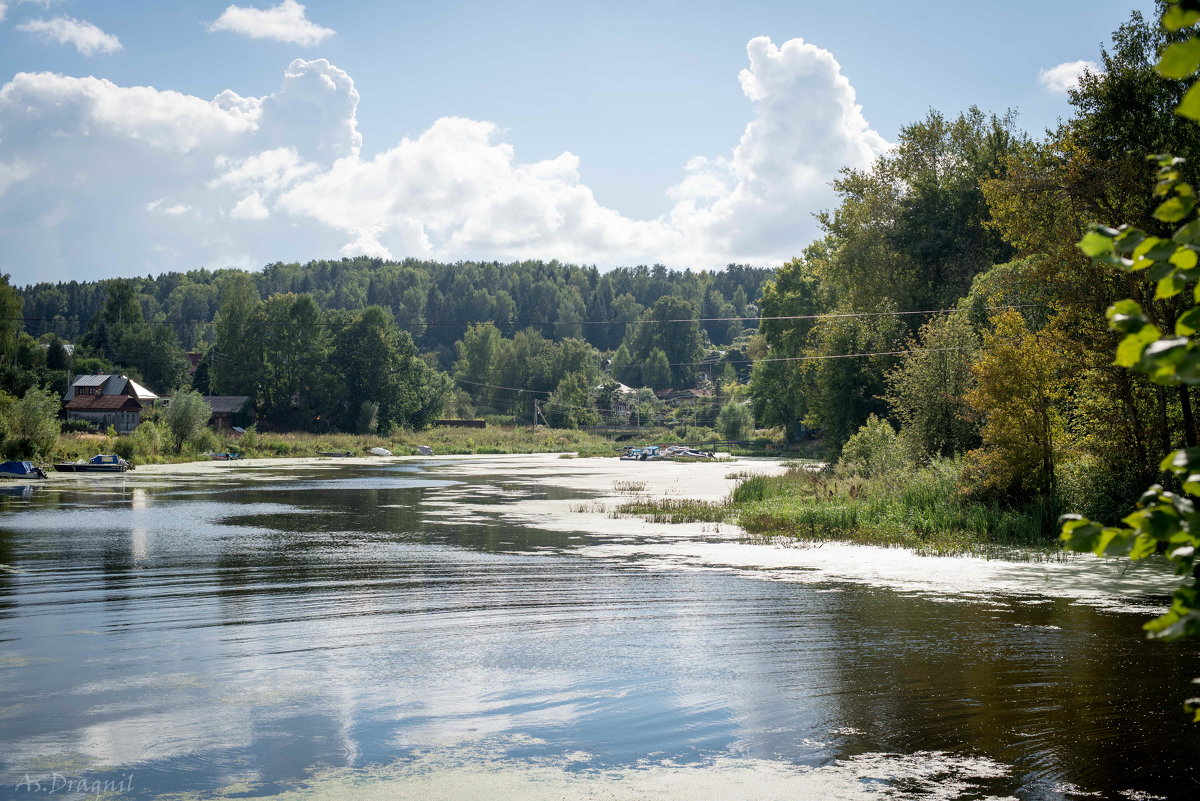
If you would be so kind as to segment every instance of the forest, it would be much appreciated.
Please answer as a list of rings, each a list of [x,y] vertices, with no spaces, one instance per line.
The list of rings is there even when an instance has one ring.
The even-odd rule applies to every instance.
[[[1184,307],[1179,294],[1164,294],[1159,276],[1095,262],[1077,246],[1092,224],[1125,222],[1165,239],[1171,228],[1155,215],[1157,166],[1146,154],[1173,153],[1187,179],[1200,163],[1197,125],[1174,112],[1190,83],[1155,71],[1161,52],[1183,37],[1134,12],[1100,52],[1101,71],[1085,73],[1070,95],[1071,116],[1037,137],[1021,131],[1016,112],[929,112],[901,130],[895,149],[866,170],[844,170],[834,185],[840,202],[818,216],[825,235],[787,263],[772,267],[732,265],[715,272],[642,266],[607,271],[555,262],[455,263],[361,258],[265,266],[261,271],[201,270],[101,281],[0,287],[2,389],[15,399],[38,386],[61,392],[68,371],[122,370],[163,395],[191,386],[203,393],[253,396],[265,431],[368,432],[421,428],[440,417],[495,416],[520,425],[537,421],[565,429],[602,424],[638,420],[774,437],[785,445],[820,435],[807,446],[842,466],[841,482],[826,491],[868,497],[886,484],[929,482],[961,509],[984,508],[1019,517],[1042,538],[1054,534],[1058,513],[1069,510],[1100,519],[1117,518],[1160,473],[1159,463],[1172,449],[1196,445],[1195,410],[1187,381],[1158,381],[1113,362],[1121,334],[1109,328],[1105,311],[1124,298],[1139,302],[1149,320],[1166,328]],[[654,393],[671,388],[710,390],[684,417]],[[945,526],[989,529],[994,524],[952,518]],[[187,353],[197,353],[198,367],[189,378]]]

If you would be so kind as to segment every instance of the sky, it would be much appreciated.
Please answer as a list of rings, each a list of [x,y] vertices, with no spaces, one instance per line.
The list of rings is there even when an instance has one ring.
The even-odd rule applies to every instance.
[[[1152,15],[1153,3],[1068,0],[772,1],[440,2],[283,0],[0,0],[0,269],[16,284],[111,277],[361,255],[456,260],[555,259],[604,267],[653,263],[707,269],[734,262],[776,267],[821,234],[813,214],[837,204],[829,183],[842,167],[865,168],[893,145],[901,128],[935,109],[952,116],[972,105],[999,113],[1015,108],[1019,126],[1036,135],[1071,114],[1065,90],[1134,9]]]

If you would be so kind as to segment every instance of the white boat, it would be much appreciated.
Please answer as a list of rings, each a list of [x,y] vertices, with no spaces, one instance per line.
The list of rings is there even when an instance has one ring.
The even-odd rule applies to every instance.
[[[372,447],[368,452],[373,455],[383,457],[388,457],[393,456],[393,453],[387,449],[380,447]]]

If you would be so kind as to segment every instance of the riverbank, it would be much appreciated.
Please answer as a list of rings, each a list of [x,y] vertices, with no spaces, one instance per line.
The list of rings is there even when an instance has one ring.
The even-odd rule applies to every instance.
[[[437,454],[516,454],[572,452],[583,455],[616,456],[621,446],[611,439],[577,430],[498,426],[483,429],[438,427],[421,431],[396,431],[386,436],[342,434],[262,433],[251,430],[241,435],[232,432],[210,433],[212,438],[201,447],[190,446],[178,453],[164,443],[134,434],[129,436],[109,436],[101,434],[62,434],[49,461],[72,461],[89,458],[97,453],[116,453],[139,466],[157,464],[177,464],[206,460],[207,452],[238,453],[245,459],[317,457],[320,452],[347,452],[354,456],[367,456],[371,448],[384,448],[399,456],[417,455],[419,446],[428,446]],[[636,433],[649,441],[671,442],[674,438],[666,429]]]

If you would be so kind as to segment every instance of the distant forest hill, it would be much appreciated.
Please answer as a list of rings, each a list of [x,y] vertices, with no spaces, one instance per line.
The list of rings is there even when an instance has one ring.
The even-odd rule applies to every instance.
[[[262,299],[286,293],[309,294],[323,310],[358,310],[377,305],[389,310],[421,351],[435,353],[444,369],[455,359],[454,345],[463,337],[469,324],[492,321],[506,337],[531,326],[548,339],[581,338],[600,350],[616,350],[625,336],[625,323],[637,320],[663,296],[676,296],[691,302],[703,318],[754,317],[762,287],[773,275],[775,270],[734,264],[718,272],[667,269],[661,265],[614,269],[609,272],[551,261],[441,263],[411,259],[392,261],[363,257],[350,259],[272,264],[250,275]],[[144,321],[170,323],[183,350],[194,350],[214,340],[214,321],[221,303],[222,286],[230,275],[247,271],[202,269],[141,278],[35,284],[18,289],[24,308],[25,330],[35,338],[50,333],[72,342],[80,338],[105,305],[108,285],[114,280],[132,283]],[[731,344],[744,330],[741,321],[715,319],[702,325],[715,346]]]

